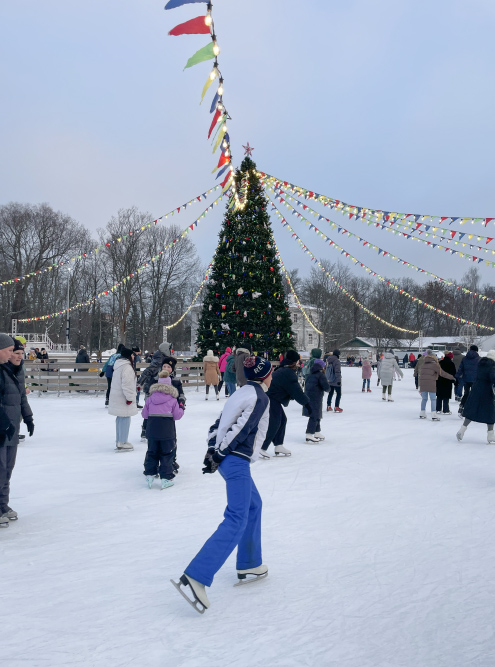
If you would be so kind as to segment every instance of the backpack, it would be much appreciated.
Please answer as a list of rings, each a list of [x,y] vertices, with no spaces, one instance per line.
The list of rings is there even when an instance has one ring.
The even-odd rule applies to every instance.
[[[304,364],[302,370],[302,375],[305,380],[307,379],[307,378],[310,374],[311,368],[314,361],[313,357],[306,362]]]
[[[333,363],[329,363],[331,364],[327,365],[326,372],[326,377],[330,385],[336,381],[336,375]]]

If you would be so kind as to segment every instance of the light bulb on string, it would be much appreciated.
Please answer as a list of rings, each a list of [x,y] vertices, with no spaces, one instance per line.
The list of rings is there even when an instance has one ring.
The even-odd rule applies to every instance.
[[[217,91],[217,92],[220,97],[223,96],[224,92],[223,83],[220,83],[219,87]]]
[[[214,42],[213,48],[213,52],[215,56],[218,56],[220,52],[220,48],[217,43],[218,42]]]
[[[205,23],[207,26],[211,26],[213,21],[210,10],[205,17]]]

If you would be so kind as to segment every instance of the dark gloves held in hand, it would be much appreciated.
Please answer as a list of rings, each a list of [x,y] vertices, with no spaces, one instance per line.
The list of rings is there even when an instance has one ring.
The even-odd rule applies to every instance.
[[[34,433],[34,423],[32,419],[30,420],[24,420],[24,422],[28,431],[30,438]]]
[[[204,460],[204,466],[205,466],[202,470],[203,474],[211,474],[215,473],[218,467],[218,463],[213,460],[213,456],[215,452],[215,449],[210,447],[208,450]]]
[[[339,382],[341,381],[337,382],[337,386],[341,386],[341,382]]]

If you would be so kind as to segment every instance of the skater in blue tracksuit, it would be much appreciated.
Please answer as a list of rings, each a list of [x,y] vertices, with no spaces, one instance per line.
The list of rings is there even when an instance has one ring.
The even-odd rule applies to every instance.
[[[257,460],[269,424],[269,400],[266,393],[271,382],[272,368],[270,362],[259,357],[247,357],[244,362],[244,371],[247,383],[229,397],[222,413],[210,430],[208,437],[208,448],[203,473],[213,473],[218,469],[226,483],[228,504],[224,514],[224,520],[187,567],[176,587],[201,614],[210,606],[204,586],[211,586],[214,576],[237,545],[237,564],[238,578],[242,581],[252,577],[257,578],[267,576],[268,568],[262,563],[261,540],[261,518],[262,502],[251,475],[250,464]],[[181,589],[189,587],[194,597],[192,601]]]

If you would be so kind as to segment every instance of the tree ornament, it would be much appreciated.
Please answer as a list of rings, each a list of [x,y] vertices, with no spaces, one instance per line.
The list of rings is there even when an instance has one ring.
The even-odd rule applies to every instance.
[[[262,295],[261,294],[260,292],[253,292],[252,297],[254,298],[252,299],[257,299],[257,298]]]
[[[244,311],[244,317],[247,317],[247,311]]]
[[[241,287],[239,288],[237,293],[240,295],[243,295],[244,293],[244,288]]]

